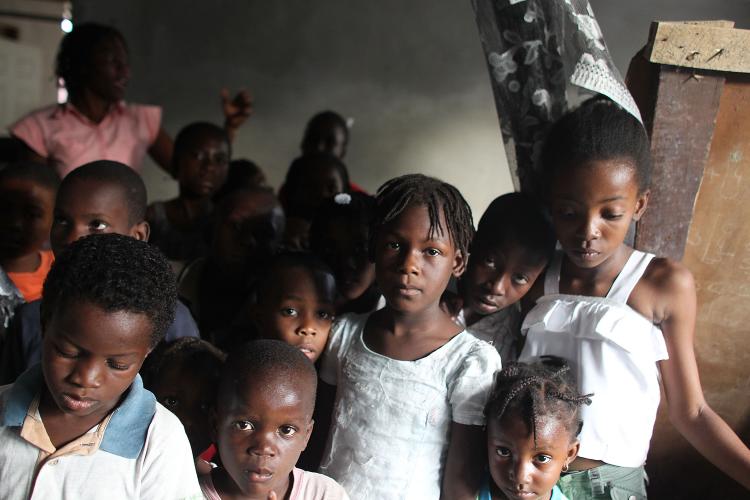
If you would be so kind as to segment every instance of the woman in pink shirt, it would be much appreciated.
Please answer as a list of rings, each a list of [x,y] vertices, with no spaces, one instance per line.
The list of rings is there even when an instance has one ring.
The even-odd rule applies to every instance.
[[[122,100],[131,75],[126,44],[122,34],[112,27],[92,23],[80,24],[62,40],[57,57],[56,75],[64,81],[69,96],[66,104],[48,106],[29,114],[10,127],[11,134],[23,143],[25,155],[30,160],[51,164],[62,177],[79,166],[92,161],[105,159],[125,163],[139,172],[146,152],[165,170],[170,173],[173,140],[161,126],[161,107],[126,103]],[[222,90],[223,109],[225,117],[225,127],[231,139],[236,131],[253,110],[249,92],[243,91],[230,100],[226,90]]]

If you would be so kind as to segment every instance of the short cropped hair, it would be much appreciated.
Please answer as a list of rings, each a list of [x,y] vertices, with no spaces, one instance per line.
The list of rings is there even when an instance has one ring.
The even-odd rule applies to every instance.
[[[21,179],[28,180],[36,184],[53,192],[58,190],[60,183],[60,179],[54,169],[48,165],[32,162],[17,162],[6,166],[0,170],[0,182],[10,179]]]
[[[370,255],[374,258],[374,246],[377,235],[382,226],[397,218],[406,208],[416,205],[427,206],[430,226],[428,231],[431,237],[445,230],[456,250],[460,251],[464,257],[468,257],[468,249],[475,233],[474,229],[471,209],[459,190],[452,185],[436,178],[418,174],[407,174],[387,181],[377,190],[375,215],[371,234]],[[442,211],[447,227],[443,228],[439,218]]]
[[[149,371],[149,383],[147,387],[156,384],[167,370],[174,367],[188,367],[192,372],[197,373],[216,384],[221,374],[221,369],[226,358],[226,354],[205,340],[193,337],[182,337],[157,349],[152,355],[153,361]]]
[[[554,252],[556,242],[556,238],[552,224],[540,203],[530,195],[519,192],[513,192],[498,197],[492,201],[480,219],[475,237],[472,243],[472,250],[476,251],[480,248],[494,248],[515,245],[521,247],[529,258],[543,263],[549,261]]]
[[[72,184],[81,180],[92,181],[113,186],[120,189],[126,202],[129,216],[129,223],[133,225],[142,222],[145,218],[147,203],[147,192],[146,187],[141,177],[136,171],[124,164],[115,161],[105,160],[98,160],[81,166],[69,173],[63,180],[60,186],[60,193],[66,189]]]
[[[237,394],[238,388],[249,383],[253,383],[253,379],[262,379],[266,384],[271,377],[277,380],[292,381],[308,389],[310,398],[309,405],[310,417],[314,409],[317,384],[317,372],[314,365],[299,349],[281,341],[264,339],[246,343],[230,353],[224,365],[219,385],[217,405],[219,409]]]
[[[160,251],[147,243],[123,235],[109,233],[90,235],[82,238],[69,245],[58,255],[45,280],[41,306],[42,322],[46,323],[57,310],[63,309],[73,302],[88,302],[108,312],[122,311],[146,315],[153,325],[151,336],[151,347],[156,346],[163,337],[174,319],[177,295],[175,278],[169,263]]]

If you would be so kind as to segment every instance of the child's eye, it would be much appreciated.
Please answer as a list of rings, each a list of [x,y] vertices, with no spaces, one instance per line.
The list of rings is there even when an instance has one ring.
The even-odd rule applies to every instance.
[[[544,464],[549,463],[552,459],[552,457],[548,455],[540,454],[535,457],[535,460],[540,463]]]
[[[319,311],[318,314],[319,318],[324,320],[331,321],[333,320],[334,316],[333,314],[327,311]]]
[[[254,428],[253,424],[249,421],[237,421],[232,423],[232,425],[235,429],[243,431],[249,430],[253,430]]]
[[[488,267],[494,267],[495,265],[495,259],[491,257],[486,257],[482,260],[482,264]]]
[[[162,398],[162,404],[166,407],[170,409],[172,409],[178,406],[178,401],[175,397],[169,396],[165,396],[167,397]]]
[[[392,250],[399,250],[401,246],[400,243],[394,242],[390,242],[386,243],[386,248]]]
[[[511,453],[509,449],[504,447],[499,447],[496,449],[496,453],[498,456],[505,457],[509,457]]]
[[[298,314],[297,310],[293,308],[283,308],[281,311],[282,316],[289,317],[296,317]]]
[[[286,437],[290,437],[294,436],[297,432],[297,429],[292,426],[287,425],[279,427],[279,432],[282,436]]]
[[[513,275],[512,279],[515,284],[520,285],[525,285],[529,283],[528,277],[525,276],[520,274],[515,274],[517,275]]]
[[[53,219],[53,225],[66,225],[69,223],[68,222],[64,217],[58,216]]]
[[[428,255],[433,257],[441,255],[441,251],[435,248],[429,248],[425,251]]]
[[[126,371],[129,367],[129,365],[118,363],[116,361],[112,360],[107,360],[107,363],[109,367],[113,369],[119,371]]]
[[[605,219],[610,220],[617,220],[622,218],[624,214],[619,214],[605,213],[604,216]]]
[[[108,224],[100,220],[94,220],[89,223],[89,228],[93,231],[102,231],[106,230],[109,226]]]
[[[59,355],[65,358],[67,358],[72,359],[77,357],[78,353],[69,351],[67,351],[57,346],[56,345],[55,349]]]

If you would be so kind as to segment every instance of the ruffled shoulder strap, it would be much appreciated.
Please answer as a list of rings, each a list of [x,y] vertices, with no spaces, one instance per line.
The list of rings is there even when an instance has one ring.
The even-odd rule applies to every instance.
[[[610,290],[607,295],[607,298],[626,304],[633,289],[643,275],[650,262],[654,258],[654,254],[647,253],[636,250],[633,250],[625,265],[615,280]]]

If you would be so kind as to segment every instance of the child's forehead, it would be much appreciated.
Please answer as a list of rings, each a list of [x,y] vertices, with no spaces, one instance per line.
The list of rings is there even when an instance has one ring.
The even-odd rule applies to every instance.
[[[31,178],[17,177],[9,177],[0,180],[0,192],[8,193],[13,192],[31,198],[54,197],[56,190],[52,187],[44,184]]]
[[[125,186],[116,182],[90,178],[86,178],[63,184],[59,190],[56,202],[56,208],[61,209],[74,205],[80,208],[96,205],[97,211],[112,214],[126,212],[130,209],[130,205]]]
[[[249,373],[234,379],[234,386],[227,410],[231,411],[242,410],[258,410],[268,407],[273,407],[282,411],[306,413],[306,409],[312,407],[315,394],[311,384],[301,374],[291,373],[287,370],[271,370],[265,373]]]
[[[272,270],[271,275],[272,280],[278,284],[278,289],[281,295],[286,295],[290,293],[297,295],[312,294],[319,298],[330,298],[335,288],[335,279],[332,273],[326,270],[309,267],[301,264],[293,264],[279,266]],[[312,284],[312,287],[302,285]]]

